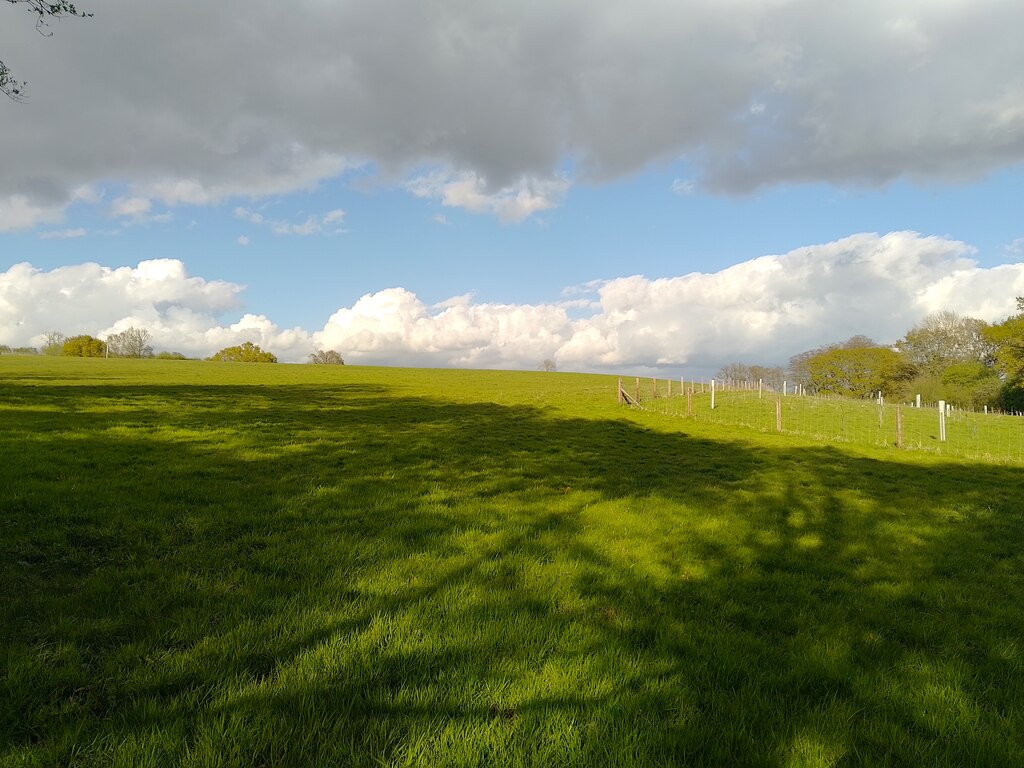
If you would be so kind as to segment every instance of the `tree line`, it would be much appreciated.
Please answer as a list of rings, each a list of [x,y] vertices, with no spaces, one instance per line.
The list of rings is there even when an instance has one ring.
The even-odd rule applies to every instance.
[[[130,327],[123,331],[109,335],[103,339],[84,334],[69,337],[56,330],[45,333],[42,347],[11,347],[0,343],[0,354],[34,355],[39,354],[55,356],[90,357],[146,358],[183,360],[190,359],[181,353],[164,351],[154,353],[151,333],[143,328]],[[218,362],[277,363],[279,358],[250,341],[241,344],[224,348],[205,360]],[[332,349],[316,351],[308,356],[309,364],[334,365],[345,365],[340,353]]]
[[[770,388],[781,389],[783,380],[816,393],[856,397],[870,397],[881,393],[887,398],[900,400],[920,395],[925,402],[945,401],[964,408],[990,407],[1016,411],[1024,410],[1024,297],[1017,297],[1017,314],[993,324],[949,311],[940,311],[927,316],[892,345],[879,344],[862,335],[802,352],[791,357],[787,367],[768,367],[731,364],[723,367],[718,374],[721,379],[740,381],[763,380]]]

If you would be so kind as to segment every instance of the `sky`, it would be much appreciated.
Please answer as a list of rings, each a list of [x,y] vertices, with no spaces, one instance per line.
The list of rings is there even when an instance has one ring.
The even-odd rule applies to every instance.
[[[798,352],[859,334],[892,343],[931,312],[948,309],[995,322],[1014,312],[1024,275],[1024,3],[976,0],[899,0],[822,3],[815,0],[520,0],[345,1],[133,2],[81,0],[92,18],[56,20],[40,31],[23,6],[0,4],[0,58],[27,87],[23,104],[0,96],[0,345],[39,345],[48,330],[103,337],[131,326],[149,329],[156,349],[202,356],[250,340],[287,362],[302,362],[315,349],[337,349],[349,364],[531,369],[552,358],[561,370],[708,376],[725,363],[780,364]]]

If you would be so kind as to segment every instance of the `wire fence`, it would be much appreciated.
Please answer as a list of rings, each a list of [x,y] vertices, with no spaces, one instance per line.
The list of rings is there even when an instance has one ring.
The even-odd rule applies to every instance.
[[[898,448],[994,462],[1024,463],[1024,416],[971,411],[938,404],[895,403],[803,394],[801,389],[789,388],[786,395],[757,386],[721,387],[717,384],[646,379],[619,385],[619,402],[655,413],[705,422],[745,427],[765,433],[775,432],[804,435],[816,440]]]

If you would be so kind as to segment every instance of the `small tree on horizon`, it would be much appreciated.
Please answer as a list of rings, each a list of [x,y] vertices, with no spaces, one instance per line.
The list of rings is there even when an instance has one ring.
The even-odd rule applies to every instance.
[[[152,356],[153,350],[149,343],[152,339],[150,332],[143,328],[137,328],[131,326],[127,329],[119,333],[111,334],[106,338],[111,356],[139,358]]]
[[[277,363],[277,357],[271,353],[263,350],[257,345],[248,341],[240,345],[224,348],[207,359],[208,361],[223,362],[268,363]]]
[[[87,335],[78,335],[67,339],[64,341],[61,354],[64,356],[85,357],[103,357],[107,349],[106,344],[100,339]]]
[[[344,361],[340,353],[332,349],[330,350],[320,350],[310,354],[308,360],[310,364],[325,365],[345,365]]]

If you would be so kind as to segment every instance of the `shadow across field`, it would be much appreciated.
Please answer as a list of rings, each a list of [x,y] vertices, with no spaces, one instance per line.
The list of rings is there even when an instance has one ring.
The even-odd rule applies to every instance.
[[[645,428],[631,421],[567,417],[553,410],[402,396],[378,386],[24,386],[0,384],[0,480],[5,491],[0,513],[0,635],[6,663],[0,695],[0,763],[139,764],[652,765],[1014,764],[1024,751],[1024,573],[1021,469],[985,465],[905,463],[852,456],[828,447],[769,448]]]

